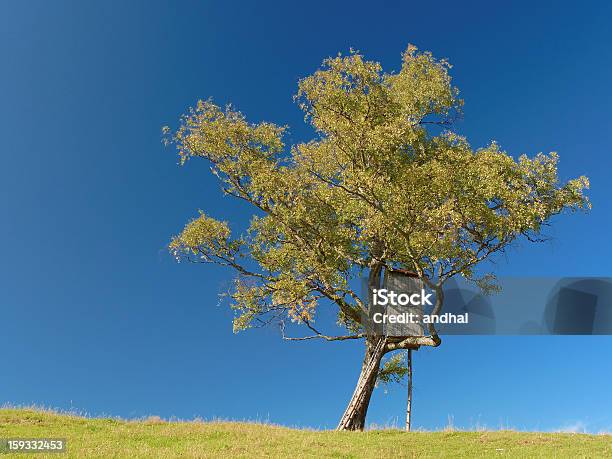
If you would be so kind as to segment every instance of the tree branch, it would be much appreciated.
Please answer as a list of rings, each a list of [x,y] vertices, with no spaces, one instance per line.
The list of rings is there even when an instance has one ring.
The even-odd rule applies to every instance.
[[[317,331],[305,321],[304,322],[308,327],[315,331],[315,333],[317,334],[303,337],[286,337],[284,330],[285,326],[283,321],[279,322],[279,327],[281,331],[282,339],[289,341],[301,341],[313,339],[323,339],[329,341],[339,341],[355,339],[360,339],[365,338],[366,335],[364,333],[352,335],[330,336],[322,334]]]

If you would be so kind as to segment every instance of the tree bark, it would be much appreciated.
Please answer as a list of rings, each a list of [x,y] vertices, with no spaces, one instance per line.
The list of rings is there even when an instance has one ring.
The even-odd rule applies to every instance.
[[[338,425],[337,430],[363,430],[365,426],[365,420],[371,396],[375,386],[381,360],[385,352],[385,337],[374,337],[376,338],[366,340],[366,350],[361,371],[354,393]]]
[[[381,361],[385,351],[386,338],[383,336],[377,336],[368,336],[365,341],[366,347],[364,358],[360,375],[352,397],[337,427],[337,430],[363,430],[365,424],[365,420],[371,396],[375,386]],[[373,306],[373,290],[380,288],[382,269],[382,263],[376,262],[370,266],[368,281],[368,296],[367,303],[370,310]]]

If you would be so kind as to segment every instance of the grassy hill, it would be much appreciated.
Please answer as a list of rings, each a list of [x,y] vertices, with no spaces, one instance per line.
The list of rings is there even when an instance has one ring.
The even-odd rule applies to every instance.
[[[407,433],[396,430],[374,430],[363,432],[344,432],[299,430],[269,425],[233,422],[166,422],[156,419],[141,421],[125,421],[113,419],[93,419],[29,409],[0,409],[0,439],[19,437],[54,437],[67,439],[68,454],[54,453],[39,457],[154,457],[158,458],[183,457],[333,457],[377,458],[416,457],[489,457],[497,456],[514,457],[612,457],[612,435],[525,433],[510,431],[480,432],[466,432],[460,431]],[[5,457],[33,457],[31,453],[11,454]]]

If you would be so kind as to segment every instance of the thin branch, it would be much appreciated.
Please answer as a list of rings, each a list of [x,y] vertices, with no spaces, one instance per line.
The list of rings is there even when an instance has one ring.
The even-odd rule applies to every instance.
[[[318,332],[311,326],[305,320],[306,325],[318,334],[302,337],[287,337],[284,330],[285,328],[284,322],[280,321],[279,326],[281,331],[282,339],[289,341],[301,341],[313,339],[323,339],[329,341],[339,341],[355,339],[360,339],[365,338],[366,334],[364,334],[333,336],[324,335]]]

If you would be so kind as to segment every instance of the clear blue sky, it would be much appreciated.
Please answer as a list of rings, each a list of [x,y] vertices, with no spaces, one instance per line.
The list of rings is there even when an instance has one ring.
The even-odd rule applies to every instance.
[[[0,268],[0,403],[35,404],[65,409],[74,408],[95,415],[262,419],[289,425],[334,427],[353,389],[363,349],[356,343],[284,343],[274,328],[232,335],[229,311],[216,305],[216,296],[232,275],[215,267],[178,265],[166,253],[165,244],[199,208],[243,226],[248,218],[247,207],[224,200],[202,161],[179,168],[173,151],[160,144],[160,126],[175,123],[179,115],[199,98],[212,97],[219,103],[233,102],[252,120],[268,120],[292,126],[294,140],[306,135],[301,112],[292,101],[297,79],[315,70],[323,58],[354,47],[391,69],[399,68],[400,54],[409,42],[452,61],[453,75],[465,99],[465,118],[458,128],[478,147],[495,138],[511,154],[559,151],[563,178],[585,174],[591,177],[593,212],[556,219],[551,244],[519,247],[496,265],[498,274],[545,276],[610,275],[612,128],[610,116],[612,69],[611,7],[602,2],[494,5],[489,2],[383,2],[300,2],[79,2],[13,1],[0,5],[0,236],[3,246]],[[507,426],[523,429],[583,428],[590,431],[612,430],[612,337],[452,337],[440,349],[419,351],[415,356],[414,425],[428,429],[444,427],[450,415],[458,427]],[[378,393],[372,401],[369,420],[378,424],[401,423],[404,407],[404,387]]]

